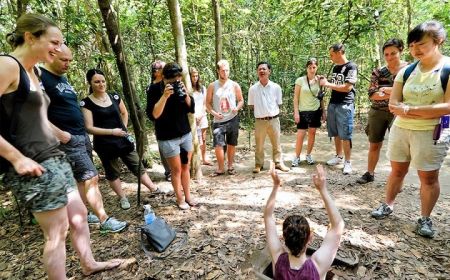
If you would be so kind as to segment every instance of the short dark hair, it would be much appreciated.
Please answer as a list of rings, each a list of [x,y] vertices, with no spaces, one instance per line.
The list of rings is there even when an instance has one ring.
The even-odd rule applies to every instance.
[[[407,40],[407,44],[409,45],[414,42],[417,42],[423,39],[424,36],[430,36],[436,44],[441,45],[446,39],[447,35],[446,31],[443,26],[439,21],[431,20],[432,21],[427,21],[418,25],[408,33]]]
[[[402,52],[404,48],[404,44],[402,40],[401,39],[394,38],[387,40],[384,44],[382,48],[383,53],[384,51],[387,47],[391,47],[391,46],[395,47],[401,52]]]
[[[86,73],[86,81],[88,82],[89,86],[89,93],[92,93],[93,91],[91,85],[91,81],[94,75],[98,74],[104,76],[105,78],[105,75],[101,70],[97,69],[89,69]]]
[[[162,73],[165,79],[170,79],[181,76],[182,74],[182,67],[177,64],[178,63],[172,62],[171,63],[167,63],[163,68]]]
[[[298,215],[293,215],[287,217],[283,223],[283,235],[285,242],[285,244],[290,251],[292,255],[298,257],[305,249],[311,233],[310,229],[309,224],[305,217]]]
[[[318,66],[318,62],[316,58],[312,57],[310,58],[309,58],[306,64],[306,67],[308,67],[313,64],[316,64],[314,65]]]
[[[329,47],[331,48],[328,48],[334,52],[338,52],[341,51],[343,55],[345,52],[345,45],[341,43],[336,43]]]
[[[263,64],[267,65],[268,69],[271,70],[271,64],[266,61],[260,61],[257,65],[256,69],[259,69],[257,68],[261,65],[265,65]]]

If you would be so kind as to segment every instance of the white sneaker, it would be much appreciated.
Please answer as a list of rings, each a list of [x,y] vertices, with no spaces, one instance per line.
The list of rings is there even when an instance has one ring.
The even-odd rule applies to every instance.
[[[296,157],[292,160],[291,167],[297,167],[299,166],[301,161],[300,156],[298,157]]]
[[[350,161],[345,161],[344,163],[343,174],[346,175],[351,174],[352,172],[352,166]]]
[[[311,155],[306,155],[306,160],[307,164],[312,165],[315,163]]]
[[[128,197],[124,197],[120,199],[120,205],[123,210],[126,210],[130,208],[131,206],[127,198]]]
[[[335,157],[329,160],[328,160],[326,164],[332,166],[334,166],[342,163],[343,159],[344,158],[337,156],[339,155],[335,155]]]

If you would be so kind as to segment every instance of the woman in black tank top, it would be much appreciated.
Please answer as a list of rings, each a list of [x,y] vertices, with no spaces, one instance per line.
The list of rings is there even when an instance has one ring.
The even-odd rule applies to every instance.
[[[62,33],[54,22],[43,16],[35,14],[25,14],[18,19],[15,30],[7,36],[8,43],[15,49],[9,56],[0,56],[0,105],[1,117],[0,156],[12,165],[4,175],[4,183],[8,185],[21,203],[31,211],[38,222],[44,235],[45,241],[43,257],[44,267],[49,279],[66,279],[65,265],[66,253],[65,241],[69,224],[70,224],[73,244],[81,259],[83,273],[88,275],[98,271],[114,268],[121,264],[121,260],[101,263],[95,261],[90,248],[89,231],[86,218],[87,211],[75,187],[76,185],[70,166],[64,156],[58,149],[58,142],[54,135],[47,117],[48,99],[41,88],[37,75],[34,70],[36,64],[42,61],[49,63],[53,61],[63,42]]]

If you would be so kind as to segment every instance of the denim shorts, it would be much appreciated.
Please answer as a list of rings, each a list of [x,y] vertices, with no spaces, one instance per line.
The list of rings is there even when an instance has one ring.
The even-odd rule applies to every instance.
[[[337,136],[341,138],[341,140],[352,140],[353,121],[354,109],[354,104],[332,104],[331,102],[328,106],[327,117],[327,129],[329,137],[335,137]]]
[[[168,140],[158,140],[158,145],[160,149],[162,154],[165,158],[169,158],[174,157],[180,155],[181,151],[187,152],[191,152],[193,149],[192,141],[193,141],[191,132],[190,132],[180,137]]]
[[[237,115],[234,118],[228,121],[221,123],[213,123],[213,147],[220,146],[230,145],[233,146],[237,146],[238,142],[239,128],[239,119]]]
[[[68,195],[66,194],[76,189],[76,185],[70,165],[64,156],[56,156],[48,159],[40,163],[46,170],[41,176],[32,177],[30,176],[20,176],[12,169],[6,173],[3,179],[4,184],[9,186],[21,205],[23,205],[32,212],[40,212],[58,209],[64,207],[68,202]]]
[[[71,138],[69,142],[65,144],[61,144],[59,148],[66,153],[69,162],[70,162],[75,179],[79,182],[82,182],[90,179],[94,177],[98,174],[96,169],[92,161],[92,147],[88,135],[71,135]]]

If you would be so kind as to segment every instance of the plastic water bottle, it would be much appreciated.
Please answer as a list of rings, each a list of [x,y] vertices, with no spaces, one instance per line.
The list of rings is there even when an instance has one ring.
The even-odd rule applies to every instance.
[[[151,224],[155,220],[155,216],[156,217],[154,212],[149,204],[147,204],[143,206],[144,208],[144,218],[145,224]]]

